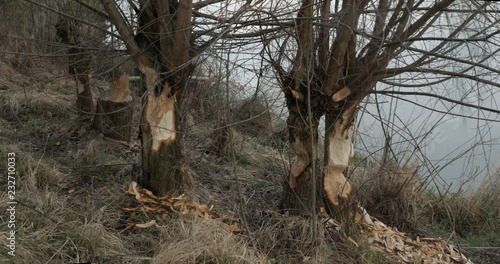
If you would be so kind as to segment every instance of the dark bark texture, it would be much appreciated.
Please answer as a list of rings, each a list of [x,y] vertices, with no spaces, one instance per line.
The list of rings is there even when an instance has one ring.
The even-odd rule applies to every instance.
[[[137,35],[128,25],[113,1],[107,0],[100,0],[121,36],[129,52],[134,55],[135,62],[144,77],[144,90],[146,94],[141,120],[142,164],[143,173],[140,181],[144,187],[150,189],[157,195],[176,194],[182,192],[185,185],[185,170],[183,169],[184,159],[182,148],[182,137],[179,114],[180,105],[184,89],[187,85],[188,78],[192,71],[190,48],[192,0],[170,1],[166,0],[148,1],[140,1]]]
[[[93,126],[101,130],[105,136],[115,139],[129,142],[132,136],[133,126],[132,122],[133,116],[133,99],[129,87],[129,78],[124,73],[120,78],[112,87],[101,94],[98,99],[96,106],[96,111]]]
[[[314,172],[312,167],[313,151],[317,151],[318,141],[318,131],[319,121],[322,114],[322,107],[318,107],[320,97],[316,94],[311,95],[311,101],[314,111],[311,111],[312,117],[311,121],[312,127],[309,126],[309,119],[307,89],[307,84],[301,83],[296,86],[303,87],[294,92],[290,89],[285,92],[286,103],[289,111],[287,122],[290,146],[296,157],[295,161],[292,163],[289,175],[284,184],[284,189],[285,193],[283,207],[294,214],[306,216],[312,214],[313,202],[313,195],[317,196],[315,200],[320,201],[320,195],[316,191],[321,179],[317,162]],[[289,87],[294,87],[293,82],[289,80]],[[313,182],[313,177],[316,177],[316,188]]]
[[[69,60],[69,73],[74,75],[76,84],[76,93],[77,97],[76,104],[76,109],[81,121],[89,121],[93,117],[94,109],[93,97],[90,82],[90,68],[92,61],[91,57],[85,54],[85,49],[82,48],[81,36],[80,35],[75,21],[65,18],[61,18],[56,25],[56,34],[61,38],[63,43],[73,46],[68,50]]]

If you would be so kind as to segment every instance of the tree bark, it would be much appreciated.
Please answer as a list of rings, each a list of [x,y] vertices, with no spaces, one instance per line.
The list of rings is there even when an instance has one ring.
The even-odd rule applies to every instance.
[[[313,206],[312,207],[313,195],[319,197],[317,190],[315,190],[312,179],[316,177],[316,182],[320,182],[319,174],[313,175],[312,164],[313,151],[316,151],[318,142],[318,129],[320,114],[314,111],[312,120],[313,125],[311,129],[308,124],[309,116],[307,109],[307,105],[305,100],[298,100],[291,94],[287,93],[286,97],[289,114],[287,121],[289,135],[289,139],[291,150],[296,154],[296,160],[292,163],[288,179],[285,181],[284,188],[285,197],[283,205],[285,209],[295,214],[307,216],[311,214]]]
[[[214,138],[214,143],[213,147],[215,151],[215,154],[219,157],[226,157],[229,155],[230,151],[229,140],[228,140],[231,132],[230,127],[226,125],[228,123],[223,121],[219,121],[218,123],[219,125],[217,129],[216,127],[214,131],[212,134],[212,138]]]
[[[129,87],[129,80],[127,75],[123,74],[111,87],[100,95],[96,105],[96,114],[94,120],[94,126],[102,131],[105,136],[119,140],[130,141],[132,133],[133,103],[133,99]]]
[[[93,97],[90,84],[90,66],[92,62],[91,58],[84,53],[85,49],[81,48],[80,35],[74,21],[62,17],[56,25],[56,33],[62,40],[62,42],[73,46],[68,50],[69,60],[69,73],[74,75],[76,84],[76,93],[77,97],[76,104],[76,109],[81,121],[88,121],[93,117],[94,111]]]
[[[143,175],[141,183],[145,188],[149,189],[157,195],[175,195],[182,191],[184,184],[184,172],[181,167],[183,163],[184,159],[182,148],[182,137],[179,132],[179,114],[177,110],[177,99],[176,94],[170,95],[167,83],[160,94],[156,95],[154,90],[149,92],[141,118],[142,146],[142,161]]]
[[[140,181],[142,186],[147,188],[157,195],[173,195],[181,193],[185,184],[184,156],[182,149],[182,135],[179,131],[180,127],[179,103],[193,66],[190,62],[190,47],[192,0],[181,0],[175,3],[166,0],[148,1],[140,1],[139,27],[136,35],[125,21],[114,1],[106,0],[100,0],[104,8],[120,34],[129,52],[134,55],[134,60],[144,77],[146,97],[141,118],[142,164],[143,175]]]
[[[89,76],[90,72],[88,68],[83,70],[81,74],[77,69],[78,67],[74,67],[73,72],[75,74],[75,78],[77,91],[76,109],[81,121],[86,121],[91,120],[94,113],[94,108],[93,97],[90,84],[90,80]]]

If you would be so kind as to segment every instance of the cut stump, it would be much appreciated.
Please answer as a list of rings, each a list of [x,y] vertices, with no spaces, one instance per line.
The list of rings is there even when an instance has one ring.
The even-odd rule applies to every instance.
[[[127,75],[123,74],[110,88],[102,93],[99,97],[96,106],[96,113],[93,126],[102,131],[105,136],[115,139],[125,141],[130,141],[132,133],[133,103],[133,99],[129,87],[129,79]]]

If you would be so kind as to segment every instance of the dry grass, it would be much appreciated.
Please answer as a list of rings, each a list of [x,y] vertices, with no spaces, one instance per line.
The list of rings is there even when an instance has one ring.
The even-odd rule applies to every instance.
[[[485,230],[491,231],[496,233],[500,233],[500,168],[494,172],[483,180],[477,189],[471,188],[463,192],[447,196],[442,199],[435,195],[431,195],[434,207],[432,218],[437,221],[456,232],[460,235],[465,236],[471,233],[476,233]]]
[[[167,263],[266,263],[266,257],[252,248],[245,242],[243,237],[235,235],[222,227],[219,222],[212,220],[206,220],[196,219],[191,222],[177,221],[173,224],[163,228],[163,245],[153,258],[152,263],[156,263],[160,264]]]
[[[90,210],[95,210],[91,219],[79,218],[82,214],[79,207],[71,201],[71,196],[63,191],[75,183],[74,176],[61,172],[55,165],[51,165],[40,158],[35,158],[33,154],[27,153],[18,145],[0,145],[0,153],[2,157],[6,157],[6,153],[15,152],[16,156],[17,185],[16,198],[21,202],[16,205],[16,232],[17,236],[16,253],[13,263],[30,263],[71,262],[94,261],[105,259],[123,252],[124,246],[114,231],[103,226],[104,209],[84,208]],[[0,209],[5,211],[7,207],[8,196],[2,191],[0,198]],[[2,219],[0,225],[2,230],[8,230],[6,219]],[[2,232],[0,236],[2,241],[6,242],[7,236]],[[10,257],[6,253],[0,258],[5,261]],[[2,247],[1,251],[5,253],[6,248]],[[1,169],[6,170],[2,163]]]
[[[267,224],[263,226],[253,234],[259,249],[267,256],[271,263],[343,263],[347,264],[356,263],[395,263],[387,258],[381,253],[370,248],[365,237],[354,233],[349,236],[343,231],[321,223],[317,223],[318,235],[315,239],[312,233],[312,224],[310,219],[305,219],[298,217],[292,217],[285,215],[276,214],[268,220]]]
[[[481,182],[477,188],[470,188],[465,191],[454,194],[449,194],[443,197],[429,191],[428,198],[429,204],[433,206],[429,211],[427,228],[434,233],[452,240],[458,245],[466,250],[466,256],[470,258],[476,263],[500,263],[500,199],[500,167]]]
[[[185,140],[188,170],[193,176],[195,189],[186,193],[195,201],[215,206],[220,216],[237,217],[244,234],[234,234],[221,227],[218,222],[169,216],[155,219],[160,226],[134,230],[121,234],[117,233],[132,221],[147,222],[150,216],[141,215],[132,218],[120,209],[134,201],[123,192],[122,186],[135,179],[130,166],[105,167],[101,165],[137,162],[138,151],[103,139],[96,132],[82,131],[73,123],[69,99],[74,90],[72,84],[56,78],[47,82],[45,88],[33,89],[34,95],[26,95],[22,83],[28,85],[37,78],[43,81],[50,77],[36,76],[30,79],[22,76],[15,82],[0,73],[0,81],[7,83],[9,90],[0,91],[0,107],[4,107],[0,113],[0,157],[5,157],[7,152],[15,152],[17,156],[17,197],[22,203],[17,206],[16,222],[17,240],[16,258],[10,258],[4,246],[0,247],[0,262],[21,263],[76,263],[81,262],[104,263],[392,263],[382,255],[372,250],[363,236],[358,236],[354,228],[347,233],[319,225],[319,236],[313,241],[311,221],[282,214],[278,208],[282,190],[281,184],[288,171],[288,161],[283,156],[283,144],[273,144],[261,138],[255,138],[243,131],[233,130],[236,158],[234,163],[227,157],[217,157],[207,152],[214,127],[214,120],[199,121],[195,117]],[[384,221],[409,230],[422,228],[422,224],[436,223],[449,228],[452,222],[456,229],[469,230],[476,228],[498,232],[500,179],[496,175],[477,190],[443,199],[434,196],[430,198],[420,188],[419,179],[412,168],[392,169],[378,175],[378,169],[357,169],[351,178],[361,197],[365,207],[374,215]],[[0,240],[5,244],[7,227],[6,214],[0,216]],[[243,212],[236,197],[235,171],[239,178],[243,203]],[[0,210],[5,211],[7,198],[5,191],[0,193]],[[425,213],[429,204],[433,205],[433,218]],[[262,115],[262,122],[250,125],[258,127],[269,121]],[[248,221],[246,226],[241,222],[243,213]],[[5,163],[0,162],[0,170],[5,171]],[[0,179],[1,186],[5,189],[5,179]]]
[[[261,249],[269,256],[273,256],[276,262],[281,263],[299,263],[303,260],[313,259],[317,262],[328,257],[325,251],[319,249],[326,248],[325,231],[322,225],[318,225],[319,235],[315,241],[313,238],[311,221],[296,217],[286,217],[276,214],[270,224],[262,227],[256,234],[257,242]]]
[[[415,167],[411,166],[403,168],[396,167],[381,169],[372,165],[372,167],[360,167],[356,168],[350,177],[354,187],[358,193],[362,204],[372,216],[379,218],[383,222],[389,225],[394,226],[401,230],[416,232],[426,205],[426,195],[420,183],[420,178]]]
[[[265,137],[264,133],[272,134],[272,115],[268,108],[268,103],[264,97],[258,96],[254,101],[253,97],[243,100],[231,109],[234,121],[239,122],[236,127],[241,131],[247,134],[254,136]]]

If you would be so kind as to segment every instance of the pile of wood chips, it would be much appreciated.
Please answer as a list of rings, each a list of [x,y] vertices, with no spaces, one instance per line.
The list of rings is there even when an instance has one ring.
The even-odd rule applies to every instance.
[[[374,249],[385,253],[406,263],[422,263],[426,264],[443,263],[451,263],[474,264],[469,260],[452,245],[440,238],[417,238],[413,240],[404,233],[397,230],[397,228],[389,227],[377,219],[368,215],[365,210],[361,208],[364,213],[355,219],[366,227],[364,231],[370,245]],[[232,232],[239,233],[243,231],[237,227],[237,218],[225,219],[221,219],[209,208],[205,205],[201,205],[194,202],[188,202],[186,197],[182,196],[175,198],[171,198],[167,196],[161,197],[157,197],[150,191],[146,189],[140,189],[135,182],[131,182],[126,193],[130,194],[135,196],[138,206],[133,208],[122,208],[126,211],[139,212],[152,212],[166,217],[170,213],[175,213],[181,216],[192,217],[199,216],[205,219],[217,219],[224,228]],[[154,219],[146,223],[131,223],[124,229],[119,232],[121,234],[134,227],[141,228],[147,228],[153,226],[158,226]],[[340,225],[333,220],[325,213],[324,208],[321,208],[326,224],[339,230]],[[354,240],[350,240],[356,244]]]
[[[421,238],[417,237],[414,241],[404,233],[399,231],[395,228],[389,227],[375,218],[371,217],[373,225],[368,225],[367,233],[369,242],[372,247],[389,254],[397,256],[405,262],[408,263],[458,263],[471,264],[473,263],[469,260],[452,245],[440,238]]]
[[[135,181],[134,181],[129,184],[129,189],[125,192],[135,196],[138,206],[132,208],[128,207],[123,208],[124,211],[137,212],[149,212],[160,215],[164,218],[170,213],[174,213],[181,216],[190,217],[199,216],[207,220],[212,219],[220,220],[220,224],[226,229],[232,232],[238,233],[243,231],[236,226],[237,220],[236,218],[222,219],[217,216],[214,211],[210,209],[205,205],[200,205],[194,202],[188,202],[186,197],[182,195],[176,198],[171,198],[167,196],[159,197],[155,195],[149,190],[140,188]],[[135,227],[140,228],[147,228],[153,226],[158,226],[155,220],[151,220],[146,223],[131,223],[124,229],[118,233],[122,234]]]
[[[368,215],[364,209],[360,208],[363,213],[356,216],[356,221],[362,224],[365,228],[363,232],[367,236],[369,244],[373,248],[405,263],[421,263],[425,264],[450,263],[473,264],[473,262],[468,259],[452,245],[447,243],[443,238],[421,238],[417,237],[415,241],[409,237],[404,233],[397,230],[397,228],[389,227],[377,219]],[[329,218],[325,218],[326,224],[340,230],[340,224]],[[322,209],[323,216],[327,216],[323,207]],[[355,241],[351,239],[349,240],[357,245]]]

